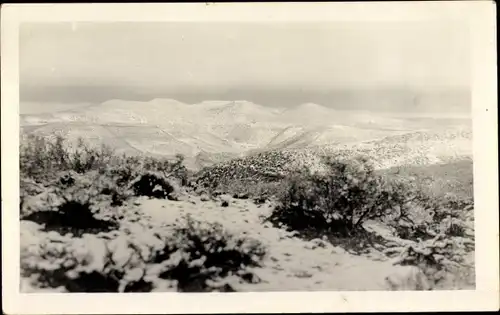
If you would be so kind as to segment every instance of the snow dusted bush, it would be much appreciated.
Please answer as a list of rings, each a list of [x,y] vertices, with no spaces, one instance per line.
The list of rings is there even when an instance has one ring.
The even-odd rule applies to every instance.
[[[100,146],[99,148],[91,146],[84,142],[83,138],[79,138],[76,145],[72,149],[71,146],[67,152],[69,157],[68,162],[68,168],[79,173],[84,173],[91,170],[96,170],[102,168],[110,163],[114,155],[114,151],[110,148],[104,145]]]
[[[400,207],[397,216],[390,216],[385,220],[388,225],[394,228],[398,236],[404,239],[419,240],[426,240],[434,238],[437,234],[442,234],[450,236],[473,236],[474,232],[473,221],[473,201],[460,198],[454,195],[450,195],[446,197],[439,197],[429,196],[421,193],[413,187],[407,190],[409,196],[413,196],[410,201],[404,207]],[[408,183],[407,187],[411,187]]]
[[[94,177],[93,184],[95,188],[98,193],[106,198],[111,198],[110,206],[115,207],[124,205],[133,195],[133,191],[130,187],[130,185],[126,182],[121,183],[119,179],[111,176],[103,176],[100,174],[95,174]]]
[[[390,248],[386,249],[385,253],[388,255],[396,254],[395,265],[410,266],[415,266],[422,270],[434,289],[460,287],[473,287],[475,282],[474,264],[470,259],[475,247],[474,240],[470,238],[462,237],[453,237],[443,234],[438,234],[433,238],[418,242],[409,242],[389,244]]]
[[[169,253],[169,259],[160,262],[164,269],[159,276],[164,279],[176,279],[179,291],[210,291],[214,290],[235,291],[227,280],[227,276],[237,276],[237,280],[250,281],[258,281],[255,275],[248,271],[247,267],[257,266],[266,252],[264,247],[259,241],[241,237],[237,237],[228,232],[219,223],[210,223],[197,221],[187,217],[184,223],[174,228],[173,238],[167,241],[162,255],[155,257],[156,261],[164,257],[165,253]]]
[[[361,230],[364,222],[369,219],[379,219],[394,228],[399,237],[412,240],[422,240],[431,239],[440,233],[459,236],[472,233],[473,227],[465,223],[464,214],[473,209],[472,201],[457,198],[454,194],[444,198],[426,194],[416,182],[410,178],[401,179],[377,174],[368,159],[360,156],[347,159],[335,157],[326,157],[324,163],[329,168],[325,172],[311,172],[306,169],[292,175],[282,183],[285,188],[279,199],[279,204],[268,219],[274,223],[284,225],[290,229],[300,231],[327,231],[346,236]]]
[[[364,220],[388,215],[396,210],[393,208],[403,202],[403,192],[392,187],[381,177],[374,174],[373,168],[366,159],[360,158],[349,160],[338,159],[330,157],[325,159],[325,163],[328,167],[328,172],[312,173],[307,170],[298,173],[290,177],[285,183],[287,188],[279,199],[280,203],[275,209],[269,219],[273,222],[284,224],[290,229],[299,231],[314,230],[326,230],[344,235],[353,233],[361,227]]]
[[[170,178],[174,178],[178,179],[180,184],[183,186],[187,185],[189,178],[188,179],[189,174],[187,169],[184,164],[185,159],[183,155],[177,154],[174,161],[171,161],[167,159],[162,159],[149,157],[145,157],[143,163],[145,170],[156,171],[162,173],[165,177]]]
[[[123,162],[109,165],[99,171],[102,176],[108,178],[114,182],[118,187],[124,187],[128,186],[131,181],[138,176],[141,170],[139,162],[140,163],[138,159],[123,158]]]
[[[159,172],[154,172],[150,171],[140,175],[132,181],[131,186],[136,196],[145,196],[157,198],[167,198],[172,199],[173,197],[172,193],[175,191],[173,184]]]
[[[110,163],[114,154],[112,149],[104,145],[97,147],[88,146],[81,138],[74,144],[69,144],[62,136],[58,135],[52,141],[42,137],[29,135],[25,140],[21,142],[20,151],[20,171],[23,176],[41,180],[49,179],[54,172],[71,170],[79,173],[83,173],[90,170],[94,170],[102,168]]]
[[[25,177],[38,178],[48,175],[53,169],[57,167],[61,168],[65,164],[66,158],[66,152],[63,147],[62,141],[62,137],[57,137],[54,142],[50,142],[45,139],[46,138],[29,135],[24,141],[21,141],[20,148],[20,167],[21,175]]]
[[[22,243],[21,252],[21,271],[23,276],[29,278],[31,288],[50,288],[65,292],[128,292],[131,287],[136,291],[150,291],[151,284],[141,280],[144,275],[137,272],[141,265],[136,255],[131,254],[128,235],[119,232],[94,235],[85,234],[80,237],[73,237],[52,232],[47,233],[36,231],[36,237],[32,238],[25,230],[25,235],[21,236]]]
[[[21,177],[20,188],[20,207],[22,217],[29,215],[31,219],[44,221],[48,220],[53,223],[44,222],[50,226],[61,224],[63,214],[71,208],[73,213],[87,213],[90,221],[90,215],[87,209],[93,213],[109,213],[110,208],[125,205],[128,200],[135,195],[175,199],[174,190],[180,185],[187,182],[187,175],[182,156],[177,156],[175,161],[136,156],[116,155],[105,146],[98,148],[89,146],[80,139],[75,145],[68,144],[63,137],[59,136],[52,140],[41,137],[30,136],[21,143],[20,158]],[[75,225],[78,220],[76,214],[74,214]]]
[[[153,163],[151,159],[147,158],[142,159],[130,157],[123,157],[123,162],[112,165],[100,170],[101,177],[105,179],[105,182],[109,184],[103,193],[116,195],[123,190],[130,191],[132,195],[139,196],[145,196],[157,198],[173,198],[173,194],[176,190],[177,184],[181,184],[184,180],[176,176],[181,176],[176,173],[177,169],[166,174],[165,168],[171,169],[173,164],[168,161],[157,161],[158,165]],[[158,169],[153,168],[157,165]]]
[[[53,139],[30,135],[20,143],[20,168],[22,177],[31,178],[40,183],[53,178],[53,174],[62,171],[71,171],[81,174],[91,171],[98,171],[103,175],[110,176],[116,179],[119,186],[127,184],[138,175],[147,171],[161,172],[165,177],[178,179],[181,185],[186,185],[188,181],[188,172],[184,164],[184,159],[183,155],[177,155],[174,160],[137,156],[116,155],[112,149],[104,145],[99,147],[90,145],[80,138],[75,143],[71,143],[63,137],[58,135]]]
[[[133,224],[115,231],[93,235],[87,234],[77,238],[52,232],[46,233],[32,227],[23,229],[21,253],[21,264],[23,276],[29,278],[33,287],[50,288],[72,292],[129,292],[174,291],[202,292],[209,291],[235,291],[239,282],[254,282],[260,280],[247,268],[257,266],[265,254],[265,248],[256,240],[239,237],[228,232],[220,225],[196,221],[188,217],[185,221],[171,228],[162,227],[151,228]]]
[[[109,211],[111,200],[106,196],[101,194],[100,188],[95,183],[90,175],[81,175],[69,172],[64,172],[54,181],[50,188],[45,188],[38,194],[28,198],[23,202],[21,210],[21,219],[36,222],[43,225],[46,230],[54,230],[63,233],[72,233],[76,235],[84,233],[96,233],[116,228],[117,224],[113,212]]]

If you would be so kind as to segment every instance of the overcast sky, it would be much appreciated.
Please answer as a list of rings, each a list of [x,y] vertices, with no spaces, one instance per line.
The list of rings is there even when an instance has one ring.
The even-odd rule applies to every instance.
[[[43,97],[44,92],[54,94],[77,88],[86,92],[74,96],[76,102],[86,101],[84,95],[93,90],[104,98],[126,98],[125,94],[171,92],[197,89],[209,92],[221,90],[297,90],[328,91],[334,89],[347,89],[401,87],[433,88],[440,87],[469,87],[470,55],[467,30],[463,24],[420,22],[396,23],[392,22],[350,23],[256,23],[248,24],[226,23],[134,23],[75,23],[23,24],[20,30],[20,68],[21,98],[32,100]]]

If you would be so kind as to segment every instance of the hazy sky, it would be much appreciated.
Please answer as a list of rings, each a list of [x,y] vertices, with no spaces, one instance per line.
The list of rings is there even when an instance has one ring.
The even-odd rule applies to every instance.
[[[291,91],[299,89],[321,93],[335,89],[348,89],[401,87],[405,88],[468,87],[470,71],[468,34],[464,24],[445,22],[417,22],[397,23],[391,22],[325,23],[183,23],[177,22],[135,23],[73,23],[23,24],[20,31],[20,65],[21,99],[34,100],[56,94],[64,95],[74,93],[75,102],[87,101],[89,93],[108,98],[125,98],[129,95],[146,94],[154,98],[155,94],[196,90],[211,93],[227,90],[270,90]]]

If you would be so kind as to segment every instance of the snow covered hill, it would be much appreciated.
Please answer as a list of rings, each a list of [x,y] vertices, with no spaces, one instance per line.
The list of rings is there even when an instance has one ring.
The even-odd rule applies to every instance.
[[[426,132],[431,128],[439,126],[455,128],[457,124],[464,124],[464,120],[410,119],[363,111],[336,110],[313,103],[306,103],[293,108],[275,108],[258,104],[243,100],[231,101],[206,101],[196,104],[187,104],[171,99],[156,99],[146,102],[111,100],[95,105],[83,106],[57,112],[19,116],[22,132],[36,134],[49,137],[59,133],[70,139],[81,137],[92,142],[103,142],[122,152],[139,152],[150,155],[173,156],[180,153],[186,156],[188,162],[200,166],[210,164],[231,157],[271,150],[300,149],[323,147],[328,148],[393,137],[416,131]],[[465,146],[471,139],[465,139],[461,146]],[[441,151],[447,151],[446,147],[441,146]]]

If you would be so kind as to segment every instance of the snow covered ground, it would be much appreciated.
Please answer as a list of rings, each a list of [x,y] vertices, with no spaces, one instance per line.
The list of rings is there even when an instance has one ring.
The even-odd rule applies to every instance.
[[[180,218],[187,215],[203,221],[220,223],[229,231],[257,239],[267,247],[269,254],[265,258],[261,267],[252,269],[260,279],[260,283],[230,283],[239,291],[310,291],[333,290],[345,291],[354,290],[414,290],[420,287],[429,288],[426,277],[416,267],[394,265],[395,260],[388,257],[374,247],[366,254],[361,255],[344,249],[321,239],[307,241],[298,237],[293,233],[274,227],[269,223],[263,223],[262,219],[268,215],[273,205],[269,202],[263,205],[257,205],[248,200],[235,199],[229,196],[222,196],[218,201],[202,199],[203,197],[189,196],[183,201],[170,201],[142,198],[136,203],[144,214],[157,224],[172,224]],[[368,222],[368,226],[382,234],[388,232],[382,227]],[[221,207],[221,200],[228,200],[228,207]]]

